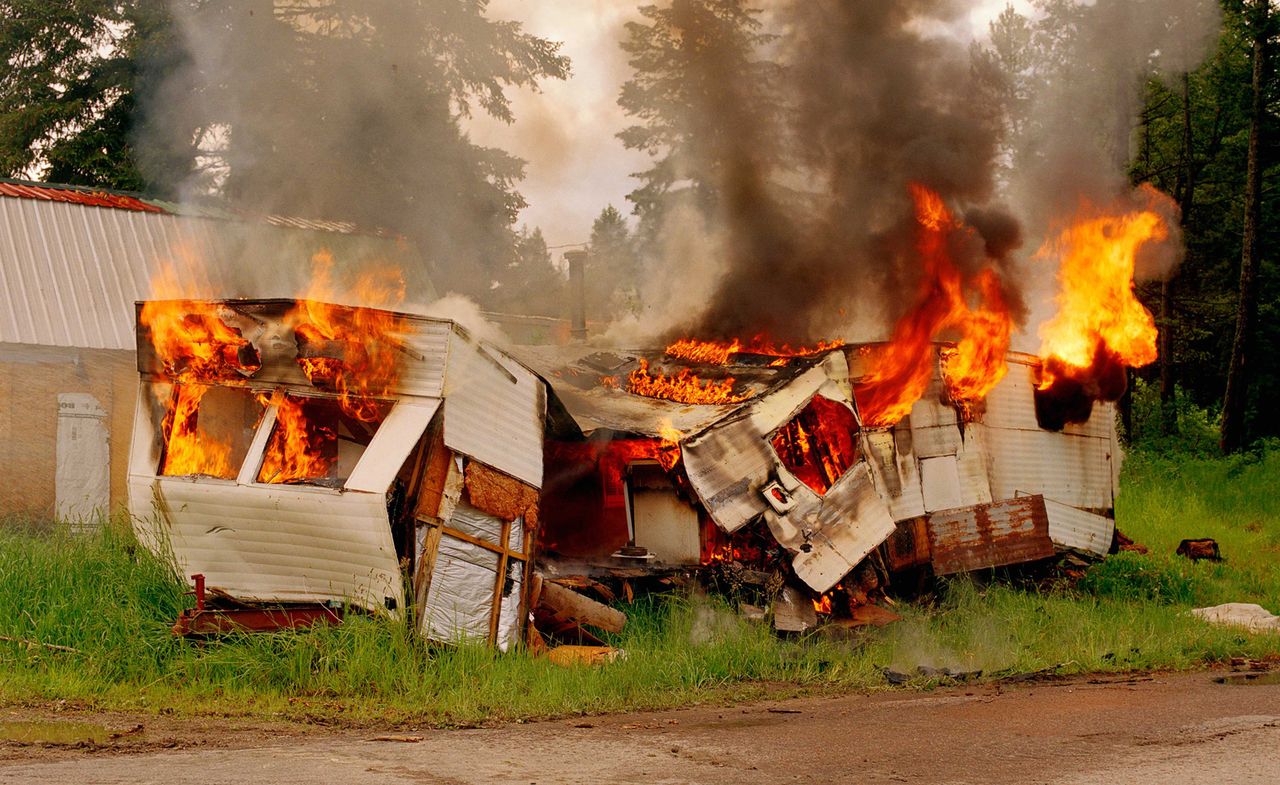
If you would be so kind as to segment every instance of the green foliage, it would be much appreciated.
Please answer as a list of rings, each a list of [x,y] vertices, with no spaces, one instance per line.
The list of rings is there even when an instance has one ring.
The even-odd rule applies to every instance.
[[[642,221],[641,233],[647,239],[653,236],[664,212],[677,203],[687,203],[709,215],[717,208],[728,175],[749,156],[761,158],[767,155],[763,145],[777,142],[776,123],[781,104],[776,93],[782,68],[765,57],[761,51],[774,37],[762,31],[761,9],[744,0],[675,0],[639,7],[644,21],[627,22],[623,48],[635,73],[622,87],[618,103],[637,123],[618,134],[626,148],[645,152],[654,162],[648,169],[635,175],[642,184],[628,195]]]
[[[1174,603],[1188,605],[1197,602],[1197,578],[1189,561],[1167,556],[1158,557],[1130,552],[1121,552],[1090,568],[1080,586],[1082,590],[1101,597],[1148,600],[1166,604]]]
[[[1171,417],[1166,419],[1165,404],[1161,401],[1158,385],[1138,377],[1132,391],[1132,433],[1128,434],[1128,443],[1131,449],[1172,455],[1207,457],[1218,454],[1219,422],[1221,416],[1196,404],[1185,390],[1176,387],[1174,398],[1168,405],[1172,407]],[[1173,425],[1166,432],[1166,423]]]
[[[639,252],[637,242],[620,211],[609,204],[593,222],[585,273],[588,318],[607,321],[638,311],[641,273]]]

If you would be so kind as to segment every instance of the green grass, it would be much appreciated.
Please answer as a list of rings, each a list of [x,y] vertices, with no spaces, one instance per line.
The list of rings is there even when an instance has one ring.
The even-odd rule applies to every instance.
[[[1204,624],[1185,613],[1190,607],[1232,601],[1254,602],[1280,612],[1280,498],[1273,486],[1280,475],[1280,449],[1231,460],[1131,455],[1117,512],[1123,532],[1151,548],[1151,555],[1123,554],[1095,566],[1077,587],[1042,591],[989,581],[990,576],[948,581],[934,604],[900,604],[903,622],[844,641],[817,636],[780,641],[766,628],[745,623],[715,598],[647,597],[626,608],[630,623],[615,641],[629,656],[604,667],[561,668],[521,653],[502,655],[478,647],[436,648],[421,644],[400,622],[355,617],[340,627],[271,635],[244,636],[203,644],[172,638],[168,628],[189,599],[177,579],[117,526],[86,537],[15,521],[0,529],[0,635],[75,648],[73,653],[0,641],[0,701],[19,704],[65,700],[90,708],[358,722],[421,722],[450,725],[737,700],[770,694],[881,688],[883,666],[911,672],[920,664],[983,670],[989,677],[1054,668],[1063,673],[1197,667],[1236,656],[1263,657],[1280,653],[1280,636],[1261,636]],[[1220,541],[1225,562],[1193,564],[1172,555],[1179,539],[1204,536]]]

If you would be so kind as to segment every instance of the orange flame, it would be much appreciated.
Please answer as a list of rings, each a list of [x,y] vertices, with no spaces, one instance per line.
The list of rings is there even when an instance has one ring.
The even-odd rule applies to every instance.
[[[663,469],[669,472],[678,464],[682,456],[679,442],[686,435],[681,431],[676,429],[670,419],[664,418],[660,421],[659,436],[660,441],[657,450],[656,459]]]
[[[278,392],[269,399],[265,396],[259,396],[259,401],[264,404],[276,403],[276,425],[267,446],[263,463],[257,478],[259,482],[278,484],[325,477],[337,460],[337,435],[333,428],[316,422],[307,417],[304,400]]]
[[[637,367],[628,376],[628,392],[639,395],[690,404],[735,404],[749,399],[753,393],[735,394],[733,390],[735,381],[732,376],[721,380],[702,380],[690,369],[683,369],[674,376],[667,376],[660,373],[651,373],[648,360],[641,359]]]
[[[207,383],[253,375],[261,366],[259,354],[250,342],[224,321],[217,304],[191,298],[196,287],[192,283],[181,281],[174,266],[164,266],[152,283],[152,300],[144,303],[139,314],[139,323],[145,329],[163,372],[177,382],[169,395],[160,399],[164,410],[161,426],[161,437],[164,449],[160,474],[164,476],[206,475],[226,479],[234,478],[235,470],[230,461],[232,447],[229,439],[218,439],[199,427],[198,418],[200,404],[210,388]]]
[[[907,415],[926,390],[933,372],[933,341],[947,331],[960,336],[942,368],[950,399],[959,404],[981,400],[1007,374],[1006,356],[1012,331],[1012,320],[996,272],[989,267],[973,280],[979,304],[971,307],[965,291],[965,283],[948,250],[953,234],[972,231],[953,216],[937,193],[919,184],[910,185],[918,226],[917,249],[923,268],[915,306],[898,321],[889,344],[864,351],[871,363],[871,371],[857,388],[856,396],[865,424],[875,427],[891,426]]]
[[[355,308],[330,304],[334,291],[330,277],[333,261],[329,253],[320,253],[314,259],[316,268],[312,285],[306,298],[299,300],[292,314],[296,322],[295,333],[300,349],[299,365],[313,386],[337,393],[343,409],[348,415],[363,422],[372,422],[377,418],[379,409],[375,399],[389,397],[398,379],[404,347],[399,337],[408,330],[408,323],[397,314],[368,307]],[[354,297],[363,304],[396,305],[404,299],[404,283],[397,273],[381,270],[361,275],[353,289]]]
[[[1106,374],[1101,365],[1109,363],[1138,368],[1154,361],[1157,355],[1157,330],[1153,316],[1134,295],[1134,277],[1137,255],[1145,245],[1168,239],[1169,227],[1159,208],[1170,199],[1148,185],[1141,189],[1149,207],[1110,215],[1086,204],[1074,222],[1041,249],[1038,256],[1059,261],[1057,314],[1040,328],[1041,352],[1044,363],[1038,387],[1044,391],[1062,379],[1085,383]],[[1124,389],[1118,390],[1098,397],[1116,398]]]
[[[830,595],[824,593],[820,598],[812,600],[814,609],[816,613],[824,615],[831,615],[833,608],[832,599]]]
[[[793,347],[788,344],[776,344],[761,334],[744,344],[739,338],[731,341],[706,341],[690,338],[680,339],[666,347],[665,354],[670,357],[697,363],[716,365],[728,365],[735,355],[750,354],[777,358],[771,365],[785,365],[788,358],[813,356],[843,346],[843,341],[822,341],[811,347]]]

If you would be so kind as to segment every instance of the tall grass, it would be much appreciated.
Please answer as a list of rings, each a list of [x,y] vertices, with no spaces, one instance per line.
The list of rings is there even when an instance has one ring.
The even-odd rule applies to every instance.
[[[67,700],[91,707],[333,720],[459,724],[742,699],[772,691],[850,690],[885,686],[882,667],[913,673],[920,664],[983,671],[989,676],[1056,668],[1068,672],[1190,667],[1235,656],[1259,657],[1280,653],[1280,636],[1259,636],[1205,624],[1186,614],[1189,607],[1228,601],[1256,602],[1280,612],[1280,524],[1274,478],[1280,477],[1280,450],[1232,460],[1132,456],[1127,468],[1117,515],[1125,532],[1152,549],[1151,555],[1122,554],[1093,567],[1079,587],[1040,591],[964,579],[949,581],[934,604],[899,604],[904,620],[881,630],[780,640],[766,627],[743,622],[723,601],[700,597],[645,597],[626,607],[629,625],[613,640],[628,656],[603,667],[562,668],[520,652],[505,655],[477,647],[438,648],[424,645],[403,622],[354,616],[341,626],[200,643],[172,638],[168,628],[189,599],[174,573],[135,542],[126,527],[113,525],[83,536],[16,523],[0,528],[0,635],[16,640],[0,641],[0,702]],[[1171,555],[1180,538],[1216,537],[1227,561],[1194,564]],[[23,640],[72,648],[63,652]]]

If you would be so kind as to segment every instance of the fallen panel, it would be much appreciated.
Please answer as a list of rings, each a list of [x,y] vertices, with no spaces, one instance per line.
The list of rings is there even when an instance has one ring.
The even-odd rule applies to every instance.
[[[1115,524],[1113,520],[1104,516],[1078,509],[1047,498],[1044,501],[1049,526],[1048,530],[1050,538],[1056,546],[1090,553],[1104,557],[1109,551],[1114,536]]]
[[[1048,530],[1048,521],[1042,496],[1027,496],[993,503],[933,513],[927,518],[934,571],[938,576],[1026,562],[1052,557],[1055,552]]]

